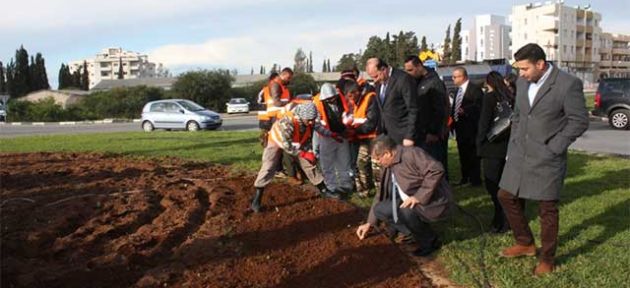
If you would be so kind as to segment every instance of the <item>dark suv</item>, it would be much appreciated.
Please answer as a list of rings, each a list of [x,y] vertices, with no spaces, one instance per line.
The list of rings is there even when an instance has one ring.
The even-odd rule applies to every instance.
[[[610,78],[606,79],[601,79],[594,99],[594,109],[591,114],[598,116],[608,117],[610,126],[617,129],[629,129],[630,115],[630,78]]]

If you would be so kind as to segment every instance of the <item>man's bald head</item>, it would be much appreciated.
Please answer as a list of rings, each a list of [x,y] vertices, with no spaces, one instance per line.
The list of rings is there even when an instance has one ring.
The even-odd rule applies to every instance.
[[[373,57],[375,58],[369,58],[366,63],[366,72],[375,82],[380,83],[387,81],[389,75],[388,72],[389,65],[386,62],[379,58]]]

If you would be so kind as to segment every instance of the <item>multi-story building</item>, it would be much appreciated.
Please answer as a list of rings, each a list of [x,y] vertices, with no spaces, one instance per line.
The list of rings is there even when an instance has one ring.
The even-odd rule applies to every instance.
[[[506,24],[506,20],[504,16],[490,15],[476,15],[473,21],[473,29],[462,31],[462,60],[477,61],[481,61],[491,59],[511,59],[510,50],[510,26]]]
[[[108,48],[103,50],[93,58],[69,62],[69,65],[71,74],[78,70],[82,71],[84,63],[87,63],[87,68],[89,75],[90,89],[103,80],[119,79],[120,64],[122,63],[123,79],[152,78],[160,76],[156,68],[162,69],[161,64],[156,64],[148,61],[148,56],[136,52],[126,51],[121,48]]]
[[[511,18],[512,22],[512,50],[516,51],[521,47],[529,43],[536,43],[544,48],[548,60],[553,62],[561,68],[581,78],[587,85],[593,83],[598,77],[595,72],[600,56],[601,14],[591,10],[590,5],[583,7],[572,7],[565,5],[563,0],[555,2],[550,2],[513,6]]]
[[[602,33],[600,39],[601,39],[600,48],[600,59],[597,76],[601,78],[616,77],[630,78],[630,35],[626,35],[606,33]]]

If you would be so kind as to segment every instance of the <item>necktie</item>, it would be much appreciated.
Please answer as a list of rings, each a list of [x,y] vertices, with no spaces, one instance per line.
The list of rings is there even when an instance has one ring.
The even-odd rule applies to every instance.
[[[460,86],[456,95],[455,104],[455,108],[453,117],[455,121],[458,121],[458,110],[460,109],[463,98],[463,90]]]
[[[380,98],[381,104],[384,104],[384,100],[387,88],[387,83],[383,83],[381,86],[379,98]]]
[[[394,173],[392,172],[391,176],[392,182],[392,210],[394,223],[397,223],[398,218],[397,213],[397,193],[398,195],[397,183],[395,179]]]

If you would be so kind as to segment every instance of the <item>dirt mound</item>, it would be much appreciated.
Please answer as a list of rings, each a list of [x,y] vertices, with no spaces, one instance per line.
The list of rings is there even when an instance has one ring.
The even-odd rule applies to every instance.
[[[261,214],[250,214],[247,210],[252,191],[253,177],[248,175],[230,175],[225,167],[171,160],[139,160],[96,154],[64,154],[39,153],[0,155],[1,215],[1,287],[167,287],[416,287],[428,285],[414,264],[384,237],[375,237],[359,242],[354,233],[356,226],[364,220],[364,215],[348,204],[332,200],[321,199],[307,187],[293,187],[275,183],[268,187],[263,203],[267,209]]]

